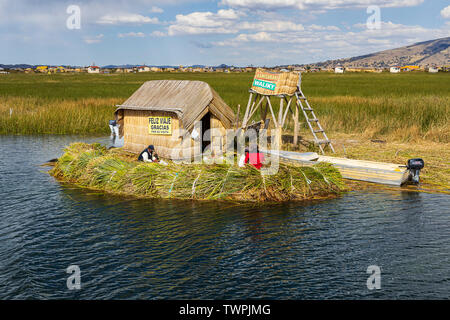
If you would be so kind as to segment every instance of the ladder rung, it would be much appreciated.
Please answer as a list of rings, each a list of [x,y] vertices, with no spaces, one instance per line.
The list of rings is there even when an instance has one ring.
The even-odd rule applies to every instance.
[[[302,108],[302,110],[307,111],[313,111],[313,109],[311,108]]]
[[[308,121],[313,122],[317,122],[320,120],[316,119],[308,119]]]
[[[330,140],[317,140],[317,143],[320,144],[329,144],[330,142]]]
[[[314,130],[314,133],[320,133],[325,131],[321,129],[319,130]]]

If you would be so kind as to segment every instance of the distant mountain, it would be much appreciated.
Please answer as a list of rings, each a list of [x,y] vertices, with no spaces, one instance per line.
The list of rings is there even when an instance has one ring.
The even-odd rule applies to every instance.
[[[334,60],[311,64],[312,65],[320,67],[332,67],[337,65],[341,65],[345,67],[385,67],[411,65],[418,65],[426,67],[435,65],[440,66],[450,65],[450,37],[447,37],[418,43],[403,47],[351,58]]]
[[[42,66],[40,65],[18,64],[0,64],[0,68],[7,69],[21,68],[22,69],[31,68],[35,68],[38,66]],[[107,65],[100,67],[106,69],[127,68],[134,68],[142,65],[140,64],[126,64],[122,65]],[[162,65],[146,65],[150,67],[169,68],[177,68],[180,66]],[[221,64],[221,65],[211,68],[226,68],[235,67],[224,64]],[[207,66],[203,65],[193,65],[191,66],[186,66],[184,67],[200,68],[204,68]],[[63,67],[79,67],[77,66],[73,66],[63,65]],[[54,67],[56,66],[47,65],[50,67]]]
[[[7,64],[9,65],[4,64],[0,64],[0,68],[7,69],[21,68],[23,69],[27,68],[31,68],[35,67],[33,65],[23,64]]]

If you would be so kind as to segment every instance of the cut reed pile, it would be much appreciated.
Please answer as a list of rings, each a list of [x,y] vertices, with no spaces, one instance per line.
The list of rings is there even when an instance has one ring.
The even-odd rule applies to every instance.
[[[108,150],[100,144],[93,144],[75,143],[66,148],[64,155],[59,158],[54,168],[50,170],[50,174],[61,180],[73,183],[85,187],[102,190],[112,193],[132,195],[141,197],[182,199],[251,201],[255,202],[272,201],[304,200],[329,197],[333,197],[341,193],[345,188],[340,174],[336,169],[325,163],[310,167],[303,167],[281,164],[277,173],[273,175],[262,175],[260,171],[251,166],[247,166],[243,168],[226,164],[216,164],[212,165],[200,164],[176,164],[171,162],[166,166],[156,163],[146,163],[138,162],[119,149]]]

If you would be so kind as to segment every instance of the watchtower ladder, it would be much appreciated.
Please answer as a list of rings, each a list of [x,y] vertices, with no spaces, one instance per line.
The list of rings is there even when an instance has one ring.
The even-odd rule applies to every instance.
[[[318,146],[322,154],[324,154],[324,151],[327,146],[330,148],[333,153],[336,153],[331,142],[328,138],[323,127],[322,126],[313,109],[310,105],[306,97],[303,93],[299,86],[295,94],[297,99],[297,103],[300,108],[301,109],[312,134],[315,142]],[[304,103],[303,105],[302,100]]]

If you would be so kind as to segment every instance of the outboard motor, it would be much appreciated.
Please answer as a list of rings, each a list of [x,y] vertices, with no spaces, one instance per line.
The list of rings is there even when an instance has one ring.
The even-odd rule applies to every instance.
[[[410,172],[409,180],[413,182],[411,183],[418,184],[419,182],[419,180],[420,170],[424,168],[424,160],[419,158],[415,159],[412,159],[408,160],[407,164],[407,168]]]

